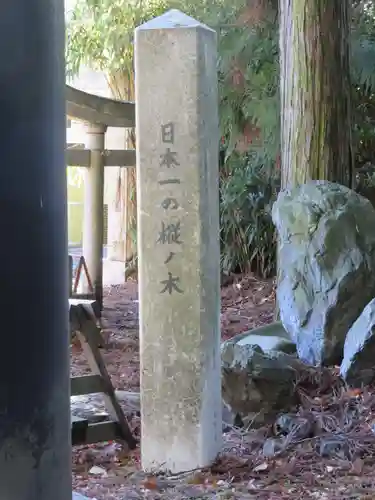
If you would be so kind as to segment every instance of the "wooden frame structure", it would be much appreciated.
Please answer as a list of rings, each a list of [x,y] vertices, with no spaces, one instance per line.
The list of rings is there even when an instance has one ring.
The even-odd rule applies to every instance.
[[[100,393],[104,395],[105,404],[111,420],[97,423],[90,423],[88,420],[72,416],[72,445],[89,444],[109,440],[119,439],[125,441],[130,449],[135,449],[137,442],[131,431],[127,420],[115,395],[114,389],[101,354],[99,344],[102,344],[102,340],[94,312],[92,308],[92,301],[78,299],[69,299],[69,316],[71,333],[77,336],[93,375],[80,376],[71,378],[71,396]]]
[[[102,258],[103,236],[104,202],[103,196],[104,168],[112,166],[135,167],[135,150],[109,151],[104,150],[104,138],[107,127],[135,127],[135,103],[117,101],[97,96],[66,86],[67,118],[73,118],[87,123],[87,142],[83,148],[66,149],[67,165],[86,167],[83,242],[83,255],[80,259],[78,272],[73,285],[73,258],[69,255],[69,316],[71,335],[76,335],[91,369],[92,375],[71,378],[71,396],[99,393],[104,394],[105,404],[111,420],[94,424],[82,418],[72,417],[72,444],[88,444],[107,440],[120,439],[125,441],[131,450],[138,444],[131,431],[125,416],[116,398],[114,389],[100,352],[104,342],[97,322],[101,315],[103,292],[103,267]],[[86,276],[84,293],[78,295],[77,288],[82,268]]]
[[[67,164],[86,168],[85,178],[84,222],[83,237],[83,254],[87,263],[88,272],[92,280],[95,298],[102,308],[103,271],[102,260],[103,226],[104,212],[103,185],[100,189],[104,175],[104,169],[110,167],[135,167],[136,161],[135,150],[106,150],[104,144],[105,133],[108,127],[134,128],[135,124],[135,103],[119,101],[90,94],[66,85],[66,111],[68,120],[72,118],[84,122],[87,126],[87,139],[84,147],[78,147],[70,148],[67,143],[66,156]],[[93,291],[86,289],[83,293],[91,296]]]

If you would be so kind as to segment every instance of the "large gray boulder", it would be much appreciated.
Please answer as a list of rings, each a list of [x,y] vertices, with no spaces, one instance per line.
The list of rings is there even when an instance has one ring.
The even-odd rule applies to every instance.
[[[287,411],[291,409],[297,404],[298,400],[295,390],[295,383],[298,378],[299,369],[302,364],[295,356],[274,350],[270,350],[267,354],[257,345],[239,344],[234,338],[222,344],[221,350],[222,360],[222,393],[224,401],[228,404],[232,411],[237,414],[245,425],[250,424],[257,426],[273,421],[280,411]]]
[[[346,338],[344,348],[344,358],[341,364],[340,371],[341,375],[349,385],[357,387],[367,384],[375,380],[375,299],[373,299],[366,307],[362,313],[352,326]]]
[[[375,211],[369,201],[355,192],[341,185],[324,181],[311,181],[303,185],[281,192],[273,207],[273,220],[278,232],[280,244],[278,259],[280,273],[277,294],[281,320],[285,328],[296,343],[299,356],[305,362],[316,365],[340,364],[346,335],[352,325],[367,304],[375,295]]]

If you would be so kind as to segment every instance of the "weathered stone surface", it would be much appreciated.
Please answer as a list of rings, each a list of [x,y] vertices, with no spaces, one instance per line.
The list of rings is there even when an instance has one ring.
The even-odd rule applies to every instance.
[[[302,360],[315,365],[339,364],[341,362],[346,334],[365,306],[375,295],[375,212],[370,202],[355,192],[337,184],[323,181],[312,181],[303,185],[281,192],[273,207],[273,220],[279,233],[280,247],[279,255],[280,277],[277,295],[282,323],[297,345],[298,354]]]
[[[140,329],[142,467],[146,471],[171,471],[176,473],[210,465],[222,448],[222,403],[220,381],[220,264],[218,176],[218,113],[216,32],[178,11],[172,10],[137,28],[135,38],[135,50],[137,117],[138,253],[139,273]]]
[[[375,378],[375,298],[365,308],[362,313],[352,326],[349,331],[346,338],[344,348],[344,358],[341,364],[340,371],[341,376],[352,386],[359,386],[372,382]]]
[[[238,335],[229,340],[232,342],[236,342],[239,346],[254,345],[259,346],[264,352],[275,351],[279,351],[291,354],[296,353],[296,345],[289,337],[281,322],[276,322],[271,324],[260,327]]]
[[[222,390],[223,398],[235,413],[239,414],[244,424],[260,425],[274,420],[279,412],[291,409],[297,404],[297,397],[294,390],[294,385],[297,379],[299,370],[305,366],[296,357],[282,352],[272,351],[265,353],[259,346],[247,345],[240,345],[234,341],[229,340],[222,345]]]

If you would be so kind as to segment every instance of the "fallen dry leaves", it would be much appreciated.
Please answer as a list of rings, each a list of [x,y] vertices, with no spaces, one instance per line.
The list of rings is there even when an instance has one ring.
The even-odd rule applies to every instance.
[[[321,374],[320,378],[309,385],[309,380],[301,380],[298,385],[301,402],[299,417],[302,422],[308,414],[313,419],[318,429],[311,438],[295,440],[290,439],[280,456],[265,459],[262,453],[263,442],[275,433],[272,428],[244,431],[232,428],[224,436],[224,452],[211,468],[175,476],[157,476],[144,474],[140,468],[140,449],[128,454],[120,444],[111,442],[89,446],[75,447],[73,455],[73,488],[94,500],[114,500],[161,499],[165,500],[200,499],[237,499],[276,500],[293,499],[340,500],[361,500],[375,498],[375,389],[370,387],[359,390],[348,389],[339,381],[337,368]],[[129,391],[139,391],[138,310],[136,282],[128,282],[125,286],[114,287],[106,292],[104,321],[109,340],[103,355],[116,388]],[[223,338],[227,339],[236,334],[272,321],[274,305],[274,289],[272,281],[260,281],[252,276],[234,278],[232,283],[222,290],[222,313],[221,318]],[[349,455],[320,457],[319,453],[322,437],[340,439]],[[72,354],[72,373],[76,375],[87,373],[87,366],[81,352],[74,350]],[[139,435],[140,420],[138,415],[130,416],[134,431]]]

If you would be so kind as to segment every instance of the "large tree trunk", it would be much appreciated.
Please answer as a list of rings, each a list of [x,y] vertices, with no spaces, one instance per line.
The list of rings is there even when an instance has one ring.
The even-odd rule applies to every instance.
[[[136,252],[136,174],[135,168],[123,168],[119,167],[117,174],[116,185],[116,192],[112,209],[119,214],[116,223],[115,239],[111,242],[110,255],[110,259],[125,262],[131,261],[134,257]],[[133,72],[119,72],[111,75],[108,80],[113,96],[117,99],[128,101],[135,101],[134,84],[134,77]],[[129,130],[125,130],[124,145],[125,149],[135,149],[135,131]]]
[[[353,177],[353,159],[351,143],[351,93],[349,59],[350,4],[348,0],[280,0],[280,55],[281,77],[281,143],[282,187],[298,184],[310,179],[321,179],[334,181],[352,187]]]
[[[281,141],[281,159],[282,189],[305,182],[310,179],[330,180],[353,188],[353,167],[351,113],[350,54],[350,0],[279,0],[280,52]],[[278,319],[279,312],[276,304],[274,319]]]

